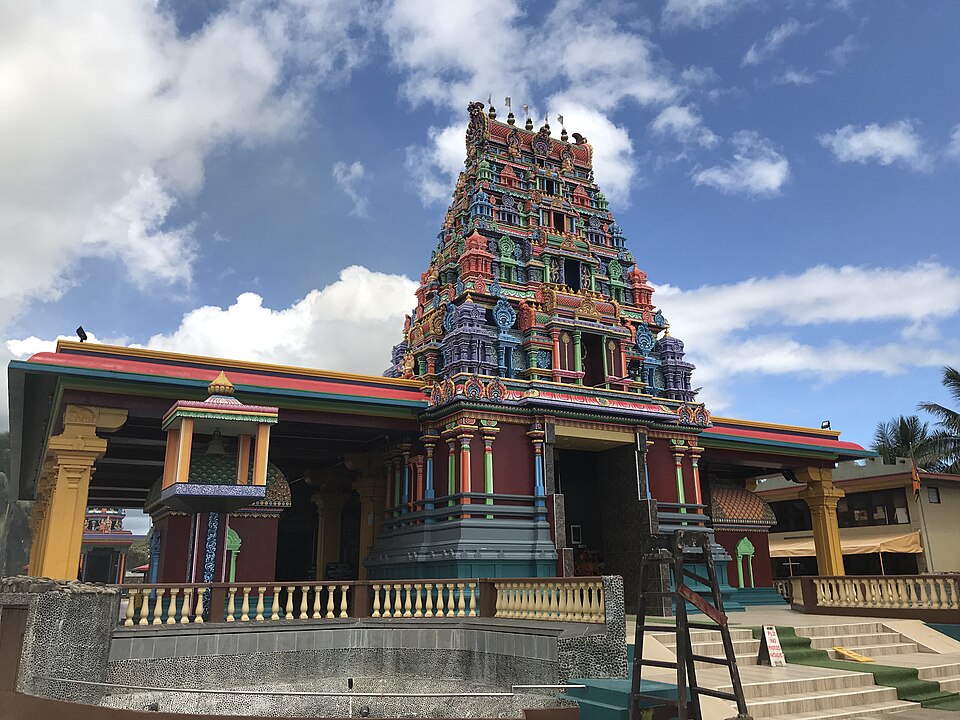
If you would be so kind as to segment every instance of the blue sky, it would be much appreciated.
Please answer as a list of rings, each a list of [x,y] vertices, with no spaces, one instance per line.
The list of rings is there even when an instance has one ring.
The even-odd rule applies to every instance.
[[[939,383],[941,365],[960,363],[960,253],[956,237],[960,221],[960,55],[955,49],[960,3],[685,0],[622,2],[159,3],[65,2],[7,4],[0,14],[0,184],[0,358],[25,357],[82,324],[97,340],[337,369],[381,372],[413,303],[412,282],[424,270],[462,159],[466,102],[492,96],[502,117],[504,95],[559,130],[558,113],[595,146],[597,177],[668,319],[698,367],[693,379],[714,414],[811,426],[826,418],[849,439],[867,444],[877,421],[913,411],[918,400],[949,402]]]

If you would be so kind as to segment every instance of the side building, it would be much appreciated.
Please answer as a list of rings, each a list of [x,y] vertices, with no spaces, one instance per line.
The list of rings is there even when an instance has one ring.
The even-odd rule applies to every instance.
[[[954,522],[960,509],[960,476],[922,471],[912,472],[910,460],[898,457],[894,464],[884,464],[879,457],[859,461],[840,463],[833,473],[835,486],[845,494],[837,503],[837,519],[845,572],[854,575],[903,575],[960,571],[960,546],[956,541]],[[756,494],[771,505],[776,517],[776,524],[771,527],[769,541],[772,570],[774,578],[817,574],[810,510],[800,498],[802,486],[777,475],[760,483]]]

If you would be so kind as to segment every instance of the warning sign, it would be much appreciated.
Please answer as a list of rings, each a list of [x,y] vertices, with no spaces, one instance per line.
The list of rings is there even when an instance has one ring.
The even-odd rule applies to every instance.
[[[772,625],[763,625],[762,630],[761,645],[758,659],[758,663],[769,665],[772,667],[784,667],[786,664],[785,656],[782,649],[776,627]]]

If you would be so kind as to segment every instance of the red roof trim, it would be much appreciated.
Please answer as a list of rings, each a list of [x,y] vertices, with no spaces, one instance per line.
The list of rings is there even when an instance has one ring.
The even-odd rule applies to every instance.
[[[730,437],[757,440],[781,444],[799,444],[816,446],[832,450],[843,450],[861,453],[866,451],[863,447],[855,443],[831,439],[813,435],[801,435],[782,432],[774,432],[736,428],[728,426],[713,426],[703,431],[704,436],[719,438]]]
[[[220,370],[185,366],[168,363],[153,363],[112,357],[57,353],[38,353],[30,358],[29,362],[121,373],[132,373],[210,382],[219,374]],[[368,397],[420,402],[426,404],[423,394],[419,390],[380,387],[327,380],[312,380],[230,370],[229,379],[236,385],[347,395],[360,395]]]

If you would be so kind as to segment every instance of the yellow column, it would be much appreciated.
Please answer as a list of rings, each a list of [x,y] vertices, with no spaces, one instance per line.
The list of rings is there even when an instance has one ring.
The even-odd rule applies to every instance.
[[[39,559],[42,555],[46,532],[50,499],[52,494],[55,475],[55,464],[51,459],[43,463],[37,484],[34,503],[31,512],[29,523],[31,530],[31,550],[29,558],[28,572],[35,575],[40,563]]]
[[[339,561],[340,545],[341,517],[343,508],[348,498],[346,494],[335,492],[318,493],[313,496],[313,500],[318,509],[319,521],[316,579],[323,580],[327,563]]]
[[[353,483],[353,488],[359,495],[361,506],[358,579],[362,581],[367,579],[367,572],[364,562],[375,542],[380,526],[381,519],[385,509],[383,503],[383,482],[374,475],[362,476]],[[383,462],[373,462],[372,466],[381,465]]]
[[[806,488],[801,491],[799,495],[807,504],[810,509],[818,570],[820,576],[844,576],[843,561],[836,510],[839,499],[844,496],[844,492],[832,484],[832,469],[828,468],[808,467],[795,470],[797,481],[806,483]]]
[[[89,486],[96,460],[106,452],[108,442],[96,434],[96,430],[113,431],[122,426],[128,416],[125,410],[73,405],[67,405],[64,412],[63,433],[48,439],[48,451],[52,454],[55,464],[49,498],[40,534],[40,547],[31,566],[31,574],[63,580],[77,579],[80,553]]]

